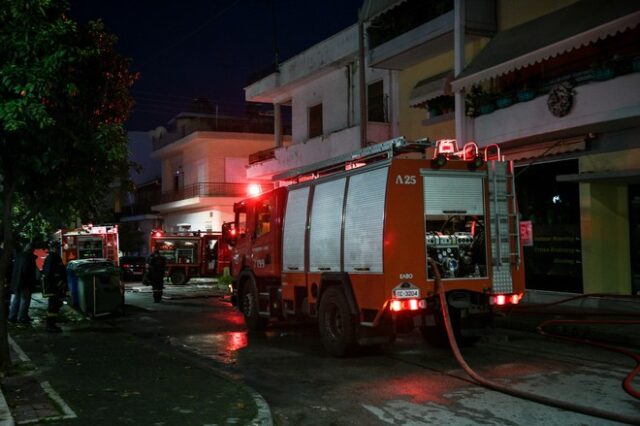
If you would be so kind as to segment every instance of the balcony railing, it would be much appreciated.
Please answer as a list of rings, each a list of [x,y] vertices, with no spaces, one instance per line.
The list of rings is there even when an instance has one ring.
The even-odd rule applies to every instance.
[[[256,152],[249,155],[249,165],[269,160],[275,158],[275,154],[276,146],[269,149]]]
[[[166,191],[162,193],[160,202],[164,203],[171,202],[198,197],[246,197],[248,194],[248,188],[249,184],[245,183],[204,182],[184,186],[176,191]],[[263,190],[272,189],[272,185],[265,189],[265,184],[261,184]]]

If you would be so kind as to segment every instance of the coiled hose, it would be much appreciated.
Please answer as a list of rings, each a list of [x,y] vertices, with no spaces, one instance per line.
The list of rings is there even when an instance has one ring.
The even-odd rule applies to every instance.
[[[550,406],[583,414],[629,424],[640,425],[640,417],[633,417],[589,407],[585,407],[577,404],[558,400],[528,392],[508,387],[483,377],[476,373],[466,362],[463,357],[457,344],[449,314],[445,291],[441,281],[441,277],[436,264],[433,259],[428,258],[428,261],[435,274],[435,289],[440,299],[445,328],[453,354],[461,368],[476,382],[485,387],[498,392]]]

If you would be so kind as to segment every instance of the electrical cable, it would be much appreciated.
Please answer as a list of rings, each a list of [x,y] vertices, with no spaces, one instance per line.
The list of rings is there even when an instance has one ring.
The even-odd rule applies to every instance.
[[[445,329],[450,345],[452,351],[456,360],[461,367],[476,383],[492,390],[516,397],[565,410],[624,423],[640,425],[640,417],[632,417],[620,414],[602,410],[592,407],[586,407],[566,401],[561,401],[529,392],[508,387],[491,380],[484,378],[474,371],[466,362],[462,356],[455,337],[450,317],[444,288],[441,282],[441,277],[435,262],[432,258],[428,258],[427,260],[435,274],[435,291],[439,296],[443,317]]]

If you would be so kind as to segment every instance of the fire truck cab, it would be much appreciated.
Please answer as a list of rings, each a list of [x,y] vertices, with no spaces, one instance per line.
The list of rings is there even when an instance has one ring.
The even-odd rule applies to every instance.
[[[167,273],[174,285],[185,285],[191,277],[217,276],[223,273],[225,267],[229,267],[229,246],[221,241],[221,232],[189,232],[167,233],[156,229],[151,235],[150,242],[151,253],[154,249],[159,250],[160,254],[165,257]]]
[[[235,222],[226,228],[225,237],[232,245],[233,302],[243,313],[249,329],[261,329],[271,319],[291,319],[312,318],[318,322],[322,342],[328,352],[340,356],[350,353],[357,345],[392,341],[396,335],[419,327],[425,339],[435,342],[445,339],[442,312],[435,289],[435,275],[427,259],[434,260],[441,276],[456,337],[470,343],[491,326],[493,304],[518,303],[524,291],[524,270],[521,254],[512,165],[501,160],[496,146],[481,153],[473,142],[459,150],[454,140],[438,141],[435,145],[428,141],[411,142],[398,138],[332,160],[283,173],[273,179],[294,181],[288,185],[235,204]]]
[[[54,234],[54,238],[60,242],[62,259],[65,265],[70,261],[78,259],[101,258],[108,259],[118,266],[119,254],[119,246],[118,229],[117,225],[98,226],[88,225],[84,225],[76,229],[63,229],[59,230]]]

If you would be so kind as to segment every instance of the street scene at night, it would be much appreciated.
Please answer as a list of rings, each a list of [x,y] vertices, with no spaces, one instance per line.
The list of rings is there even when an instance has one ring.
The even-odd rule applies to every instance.
[[[0,425],[68,425],[640,425],[640,3],[629,0],[330,0],[309,3],[290,0],[186,0],[182,3],[55,0],[6,0],[0,14],[0,281]]]

